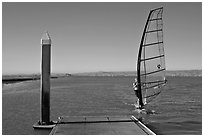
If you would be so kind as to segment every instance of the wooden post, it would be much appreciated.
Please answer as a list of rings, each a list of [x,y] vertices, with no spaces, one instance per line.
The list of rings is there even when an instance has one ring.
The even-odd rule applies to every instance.
[[[41,37],[42,52],[41,52],[42,54],[41,59],[42,57],[41,66],[41,89],[40,93],[41,107],[41,114],[40,121],[36,124],[32,126],[35,128],[52,128],[56,125],[53,125],[54,123],[50,121],[50,75],[51,57],[51,39],[47,31],[45,34],[44,32],[42,39]]]
[[[51,46],[51,40],[49,34],[46,32],[43,36],[41,40],[42,50],[42,54],[41,71],[41,123],[46,125],[50,123],[50,70]]]

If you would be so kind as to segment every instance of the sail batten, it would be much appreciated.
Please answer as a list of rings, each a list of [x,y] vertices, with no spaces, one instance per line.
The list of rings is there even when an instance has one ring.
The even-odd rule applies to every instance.
[[[162,31],[162,29],[155,29],[157,30],[152,30],[145,32],[147,33],[151,33],[155,32]]]
[[[152,11],[163,10],[163,7],[159,7],[159,8],[152,9],[150,12]]]
[[[164,43],[162,42],[154,42],[156,43],[151,43],[143,45],[144,46],[150,46],[160,44]]]
[[[156,87],[158,87],[166,83],[164,80],[163,82],[161,82],[157,84],[147,87],[141,89],[150,89]]]
[[[150,21],[153,21],[162,20],[162,18],[157,18],[153,19],[148,20]]]
[[[154,59],[164,57],[164,55],[160,55],[158,56],[151,57],[149,58],[141,59],[141,61],[145,61]]]
[[[162,69],[158,70],[146,73],[139,75],[142,76],[148,75],[160,72],[165,70],[166,69]]]
[[[166,82],[166,80],[160,80],[162,81],[157,80],[159,81],[151,81],[141,83],[143,84],[150,84],[159,83]]]

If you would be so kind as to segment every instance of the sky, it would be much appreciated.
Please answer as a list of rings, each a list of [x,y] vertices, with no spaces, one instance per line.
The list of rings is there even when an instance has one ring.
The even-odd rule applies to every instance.
[[[2,5],[2,74],[30,73],[40,73],[41,57],[41,50],[40,39],[45,31],[49,32],[52,42],[51,51],[52,49],[51,68],[52,73],[72,73],[85,72],[108,71],[135,71],[138,51],[141,37],[148,14],[151,9],[163,6],[164,8],[163,16],[164,30],[164,41],[166,65],[167,70],[179,70],[202,69],[202,2],[192,3],[172,3],[168,2],[160,3],[141,2],[125,3],[127,2],[120,3],[116,2],[112,3],[81,3],[83,2],[73,3],[68,2],[66,3],[20,3],[4,2]]]

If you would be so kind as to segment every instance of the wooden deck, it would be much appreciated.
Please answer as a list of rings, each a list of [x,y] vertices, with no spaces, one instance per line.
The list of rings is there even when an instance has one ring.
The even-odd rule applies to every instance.
[[[109,116],[111,117],[75,117],[63,116],[65,117],[60,117],[58,122],[56,126],[51,131],[50,135],[155,135],[155,133],[154,133],[138,120],[133,116],[131,117],[120,117],[122,116],[115,117]]]

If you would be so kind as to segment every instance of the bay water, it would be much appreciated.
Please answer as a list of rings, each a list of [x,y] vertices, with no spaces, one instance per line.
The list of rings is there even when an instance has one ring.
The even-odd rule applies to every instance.
[[[138,114],[134,105],[136,98],[133,91],[132,84],[134,77],[130,76],[116,76],[112,77],[104,76],[73,76],[68,77],[53,79],[51,81],[51,120],[56,120],[60,116],[129,116],[133,115],[137,117],[147,126],[157,134],[171,135],[171,134],[175,135],[179,134],[186,135],[191,134],[196,135],[202,134],[202,77],[167,77],[168,81],[164,91],[151,103],[148,105],[147,109],[155,113],[150,113]],[[40,80],[36,80],[32,81],[28,81],[2,85],[2,135],[26,135],[49,134],[50,130],[34,130],[32,126],[35,123],[40,119]]]

